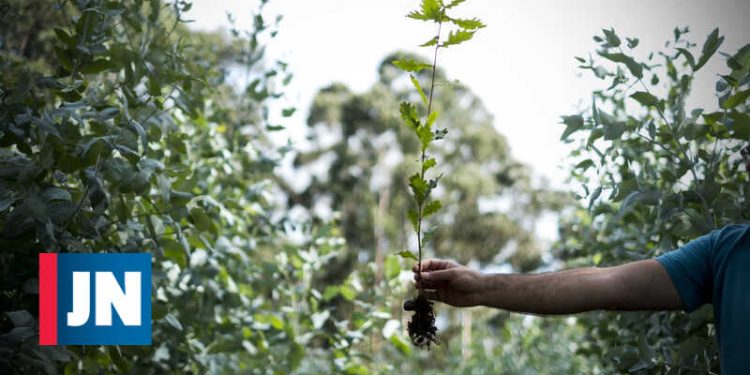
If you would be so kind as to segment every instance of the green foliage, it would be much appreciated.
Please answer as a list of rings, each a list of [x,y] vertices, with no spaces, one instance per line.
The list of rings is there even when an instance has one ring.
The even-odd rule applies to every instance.
[[[724,38],[716,29],[709,35],[697,60],[693,56],[693,44],[683,39],[689,30],[676,28],[674,40],[667,43],[666,50],[650,54],[646,61],[638,61],[618,47],[620,39],[614,30],[604,30],[604,36],[594,38],[600,43],[599,56],[609,61],[579,60],[582,69],[589,70],[602,80],[612,79],[608,89],[594,91],[591,109],[584,114],[566,117],[564,138],[576,143],[572,180],[581,184],[583,191],[579,198],[588,202],[588,211],[582,209],[567,218],[560,229],[561,239],[557,253],[571,265],[594,264],[610,265],[658,256],[725,224],[748,222],[750,185],[739,152],[750,137],[748,122],[749,44],[726,58],[727,74],[719,77],[716,86],[719,109],[687,108],[686,104],[696,72],[715,55]],[[605,359],[612,372],[666,373],[718,372],[718,361],[710,308],[689,315],[677,313],[600,313],[588,315],[584,320],[596,344],[581,353]],[[637,44],[628,42],[630,49],[636,48]]]
[[[270,104],[292,77],[283,61],[266,62],[260,42],[276,36],[278,20],[265,21],[261,5],[252,31],[229,30],[234,37],[193,32],[185,28],[183,17],[191,4],[154,1],[53,1],[11,2],[0,29],[0,213],[0,373],[323,373],[363,372],[363,339],[386,320],[373,302],[375,293],[382,293],[382,285],[365,290],[376,276],[368,268],[334,282],[321,283],[326,267],[348,250],[336,225],[296,223],[301,237],[287,237],[288,216],[274,214],[278,209],[270,198],[278,188],[273,171],[288,148],[277,148],[266,136],[280,126],[268,123]],[[150,252],[153,256],[153,347],[37,346],[37,255],[41,252]],[[238,90],[226,81],[228,65],[247,70],[249,82]],[[295,109],[286,107],[280,114],[288,117]]]
[[[457,45],[469,40],[473,37],[475,31],[461,30],[455,30],[450,32],[446,40],[439,46],[443,47],[447,47],[453,45]]]
[[[408,72],[418,72],[425,69],[430,69],[431,65],[417,61],[413,59],[406,59],[404,60],[393,60],[392,64],[401,70]]]

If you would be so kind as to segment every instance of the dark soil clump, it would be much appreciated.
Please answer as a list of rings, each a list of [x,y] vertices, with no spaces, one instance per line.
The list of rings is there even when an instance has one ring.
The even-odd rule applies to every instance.
[[[415,299],[408,300],[404,302],[404,310],[409,311],[415,311],[409,322],[407,327],[410,339],[414,345],[420,348],[425,348],[430,349],[431,344],[438,345],[437,333],[437,329],[435,325],[435,315],[433,309],[433,303],[420,293]]]

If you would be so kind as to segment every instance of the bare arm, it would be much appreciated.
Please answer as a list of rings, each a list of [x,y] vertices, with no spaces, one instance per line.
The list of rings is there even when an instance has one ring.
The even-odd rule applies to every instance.
[[[606,268],[582,268],[542,274],[482,274],[452,262],[439,260],[428,260],[423,263],[423,270],[420,282],[429,298],[460,307],[482,305],[520,312],[539,314],[568,314],[594,310],[674,310],[682,307],[681,300],[664,268],[656,260],[644,260]]]

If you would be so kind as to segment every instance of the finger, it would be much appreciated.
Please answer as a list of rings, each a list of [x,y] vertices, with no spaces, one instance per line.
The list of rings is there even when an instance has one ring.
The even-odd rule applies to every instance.
[[[421,262],[422,268],[421,266],[422,271],[428,271],[446,269],[450,267],[450,262],[445,260],[439,259],[426,259]],[[415,264],[412,269],[414,273],[419,271],[419,264]]]
[[[423,281],[430,282],[438,282],[449,281],[453,279],[457,276],[455,269],[446,269],[442,270],[438,270],[429,272],[422,272],[420,276]]]
[[[449,282],[443,281],[435,281],[421,280],[417,282],[417,287],[421,289],[442,289],[449,288],[450,286]]]

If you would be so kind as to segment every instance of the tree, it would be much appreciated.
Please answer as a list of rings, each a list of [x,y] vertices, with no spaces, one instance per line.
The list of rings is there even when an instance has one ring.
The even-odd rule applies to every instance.
[[[562,239],[557,253],[571,264],[591,263],[604,265],[649,258],[659,255],[712,230],[731,223],[747,222],[750,217],[748,197],[750,186],[739,151],[750,138],[750,118],[747,105],[750,62],[750,44],[731,55],[725,55],[728,74],[720,76],[716,85],[717,109],[689,109],[685,105],[695,76],[716,53],[724,40],[717,28],[708,36],[699,54],[694,55],[694,45],[683,38],[688,28],[676,28],[664,51],[649,54],[646,60],[635,60],[638,39],[626,38],[625,45],[614,30],[603,30],[603,35],[594,38],[600,46],[595,58],[578,59],[582,69],[589,70],[602,80],[612,80],[609,88],[593,92],[591,107],[584,113],[564,117],[565,130],[561,140],[577,144],[572,156],[578,160],[572,171],[572,180],[582,184],[588,209],[582,209],[566,219],[560,230]],[[589,314],[585,321],[597,343],[587,354],[607,357],[611,366],[619,371],[666,372],[716,372],[719,367],[710,308],[687,315],[676,313]]]

